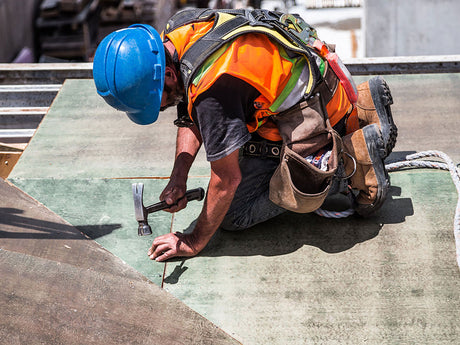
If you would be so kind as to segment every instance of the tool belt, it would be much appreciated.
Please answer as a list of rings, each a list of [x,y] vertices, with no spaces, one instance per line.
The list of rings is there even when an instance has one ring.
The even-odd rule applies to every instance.
[[[323,203],[330,190],[334,176],[338,168],[342,149],[342,141],[338,133],[331,127],[326,110],[325,104],[330,101],[338,85],[338,79],[333,72],[329,71],[325,75],[324,79],[316,88],[312,96],[284,112],[272,117],[275,122],[283,139],[283,143],[280,158],[280,163],[270,181],[270,200],[285,209],[300,213],[307,213],[318,209]],[[327,164],[327,171],[321,170],[307,161],[306,157],[325,147],[332,151]]]
[[[242,148],[242,156],[248,156],[259,157],[275,159],[279,159],[282,147],[282,145],[274,142],[270,142],[264,139],[259,140],[251,140],[245,143]]]

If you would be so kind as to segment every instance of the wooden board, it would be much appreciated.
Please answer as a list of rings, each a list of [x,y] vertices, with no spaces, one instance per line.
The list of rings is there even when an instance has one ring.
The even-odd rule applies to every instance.
[[[22,153],[23,152],[14,152],[0,151],[0,177],[4,179],[8,177],[10,173],[18,161]]]

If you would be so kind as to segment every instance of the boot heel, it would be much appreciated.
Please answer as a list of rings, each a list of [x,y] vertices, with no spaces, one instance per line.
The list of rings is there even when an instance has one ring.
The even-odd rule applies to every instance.
[[[381,133],[384,141],[385,153],[386,158],[392,151],[396,144],[397,136],[397,128],[394,122],[390,106],[393,104],[393,98],[389,87],[385,80],[380,76],[369,79],[369,87],[371,95],[379,120]]]

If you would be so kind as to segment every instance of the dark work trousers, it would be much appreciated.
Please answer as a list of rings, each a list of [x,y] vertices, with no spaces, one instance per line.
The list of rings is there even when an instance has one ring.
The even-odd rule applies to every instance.
[[[240,168],[242,176],[242,181],[238,187],[231,205],[221,225],[224,230],[243,230],[252,226],[270,219],[286,211],[269,200],[269,186],[270,180],[279,163],[279,159],[272,159],[263,157],[245,156],[240,156]]]

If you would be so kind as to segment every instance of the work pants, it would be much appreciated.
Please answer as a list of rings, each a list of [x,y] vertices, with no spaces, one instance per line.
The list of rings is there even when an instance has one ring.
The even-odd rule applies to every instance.
[[[270,180],[275,170],[279,164],[279,160],[264,157],[244,156],[240,155],[240,168],[242,176],[242,181],[238,187],[231,205],[221,225],[224,230],[243,230],[252,226],[270,219],[287,211],[269,200],[269,186]]]

